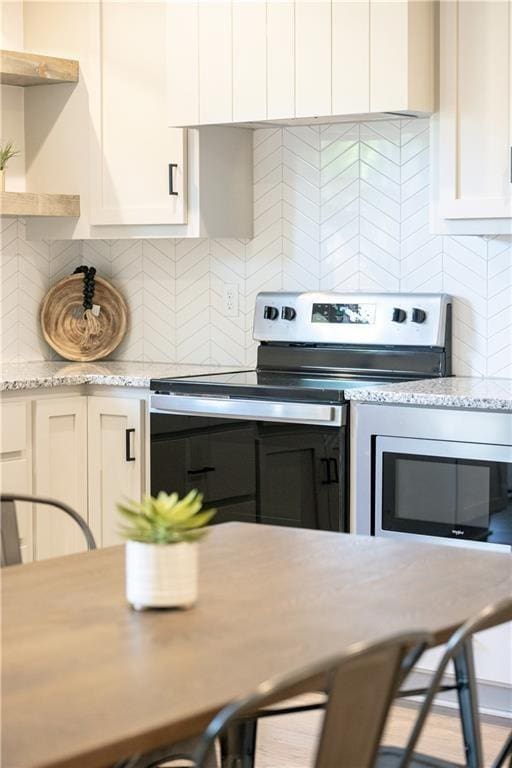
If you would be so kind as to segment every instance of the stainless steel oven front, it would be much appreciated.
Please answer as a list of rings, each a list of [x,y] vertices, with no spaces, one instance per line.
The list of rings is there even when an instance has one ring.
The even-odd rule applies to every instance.
[[[204,494],[206,504],[217,509],[216,522],[243,521],[342,531],[347,529],[346,501],[347,492],[346,405],[274,401],[235,397],[192,396],[170,394],[154,394],[151,398],[151,490],[154,495],[162,490],[185,493],[195,487]]]
[[[388,436],[377,436],[375,440],[375,536],[406,536],[429,540],[443,538],[508,550],[512,547],[512,446]]]

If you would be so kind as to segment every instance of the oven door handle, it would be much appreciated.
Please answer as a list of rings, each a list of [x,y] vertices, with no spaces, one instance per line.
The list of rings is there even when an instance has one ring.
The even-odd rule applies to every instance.
[[[253,400],[232,398],[194,397],[178,395],[152,395],[150,400],[151,412],[158,413],[184,415],[196,415],[206,417],[232,418],[256,421],[264,421],[319,425],[325,426],[338,427],[346,423],[346,406],[312,403],[281,402],[262,400]]]

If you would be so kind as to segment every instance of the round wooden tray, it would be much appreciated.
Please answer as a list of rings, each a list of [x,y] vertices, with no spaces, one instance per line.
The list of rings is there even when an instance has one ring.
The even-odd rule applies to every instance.
[[[84,319],[83,300],[84,274],[75,274],[62,279],[51,288],[43,300],[40,317],[43,335],[48,344],[63,358],[73,361],[94,361],[108,356],[119,344],[127,331],[127,307],[124,299],[118,291],[107,281],[96,276],[93,303],[100,307],[99,315]]]

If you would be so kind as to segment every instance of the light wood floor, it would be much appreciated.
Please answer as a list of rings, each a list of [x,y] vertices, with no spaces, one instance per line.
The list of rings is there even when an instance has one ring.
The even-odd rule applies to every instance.
[[[258,726],[258,748],[256,768],[310,768],[312,751],[316,741],[320,719],[319,713],[310,712],[301,714],[262,720]],[[454,715],[436,712],[431,714],[417,750],[464,765],[462,742],[458,718]],[[394,707],[384,742],[398,746],[404,745],[415,717],[415,709],[409,706],[400,705]],[[506,725],[484,722],[482,726],[486,768],[490,765],[502,746],[510,730]]]

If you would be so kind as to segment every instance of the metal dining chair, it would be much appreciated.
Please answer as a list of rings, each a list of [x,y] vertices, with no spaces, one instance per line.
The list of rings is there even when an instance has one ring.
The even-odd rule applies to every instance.
[[[375,644],[357,643],[342,655],[315,665],[291,676],[273,678],[261,684],[253,694],[229,704],[214,718],[202,736],[198,738],[193,754],[189,758],[196,768],[208,768],[217,739],[229,739],[231,726],[239,723],[263,708],[307,693],[323,691],[326,697],[321,733],[313,764],[315,768],[373,768],[391,704],[403,678],[404,663],[409,655],[417,656],[417,647],[424,649],[431,644],[431,637],[425,633],[416,632],[399,635]],[[174,749],[168,747],[118,764],[116,768],[156,768],[177,757],[184,759],[183,750],[176,744]],[[232,742],[223,761],[223,768],[244,768],[246,756],[243,752],[245,745]]]
[[[455,632],[448,644],[445,654],[429,686],[425,688],[397,691],[396,698],[405,698],[425,696],[424,700],[427,710],[431,705],[431,699],[440,692],[453,690],[457,691],[461,723],[464,740],[467,768],[482,768],[482,751],[477,702],[477,693],[472,646],[472,637],[477,632],[508,621],[512,618],[502,618],[502,614],[509,617],[510,609],[506,600],[502,612],[501,608],[502,604],[489,606]],[[232,730],[238,743],[242,744],[245,757],[243,768],[254,768],[255,750],[258,721],[264,718],[321,710],[325,707],[325,700],[304,704],[295,704],[291,702],[279,707],[265,707],[255,712],[251,718],[246,718],[238,724],[238,729],[233,723]],[[456,680],[454,684],[442,685],[443,674],[450,661],[454,664]],[[497,768],[505,765],[505,761],[512,751],[512,736],[503,749],[493,768]],[[403,681],[422,655],[418,653],[416,657],[410,655],[407,660],[408,668],[403,668]],[[224,739],[221,743],[224,768],[229,748]],[[464,631],[464,640],[457,642],[460,633]],[[437,762],[436,767],[441,768],[443,762]],[[436,693],[432,694],[432,687],[436,687]],[[443,765],[452,767],[448,762]],[[480,626],[480,619],[485,624]]]
[[[468,719],[473,723],[474,732],[465,746],[465,760],[462,764],[415,752],[417,744],[437,694],[448,687],[442,685],[443,677],[449,664],[460,658],[460,651],[471,642],[475,633],[512,621],[512,596],[486,607],[456,630],[446,645],[445,651],[432,678],[408,741],[405,747],[380,747],[372,765],[376,768],[466,768],[470,766],[482,768],[484,764],[478,715],[476,681],[471,648],[466,648],[469,665],[466,669],[466,690],[458,688],[460,708],[470,708]],[[232,768],[229,761],[233,754],[243,755],[236,768],[245,768],[253,765],[255,753],[255,730],[244,731],[240,726],[245,721],[254,724],[254,713],[272,715],[272,707],[276,702],[257,697],[252,699],[252,706],[242,709],[235,707],[223,729],[224,749],[223,768]],[[512,729],[491,768],[502,768],[507,764],[512,768]],[[402,661],[398,685],[392,695],[396,697],[404,675],[413,665],[418,656],[418,650],[422,651],[426,646],[418,645],[415,652],[408,653]],[[401,694],[412,695],[422,691],[402,691]],[[225,742],[228,736],[235,739],[234,745]],[[287,710],[294,712],[300,708],[291,706]],[[352,765],[363,766],[367,764],[355,761]],[[343,763],[335,762],[336,768],[342,768]],[[353,701],[357,712],[359,706],[358,701]],[[340,719],[338,725],[342,729],[344,725]],[[229,731],[228,725],[233,726],[231,735]],[[287,708],[276,710],[281,714]],[[329,706],[329,698],[323,706]],[[318,708],[317,704],[308,708]],[[280,700],[289,698],[283,695]],[[314,685],[310,690],[315,691]]]
[[[458,764],[415,752],[418,741],[436,696],[442,687],[443,677],[450,662],[454,662],[462,648],[470,643],[475,633],[512,621],[512,597],[488,606],[466,622],[454,632],[447,644],[443,655],[433,676],[407,744],[405,748],[386,747],[381,750],[376,764],[377,768],[465,768],[470,765],[476,768],[483,768],[483,758],[481,736],[478,717],[476,680],[471,651],[467,654],[470,664],[467,670],[467,691],[459,691],[459,704],[462,710],[469,707],[469,719],[475,726],[469,746],[466,740],[466,752],[464,764]],[[512,731],[491,768],[501,768],[509,758],[512,763]]]
[[[22,564],[22,559],[16,509],[16,502],[27,502],[33,504],[52,506],[59,509],[73,519],[81,529],[86,541],[88,550],[96,549],[96,544],[91,530],[83,518],[74,510],[64,503],[53,499],[21,494],[0,494],[0,506],[1,510],[0,519],[0,567]]]

